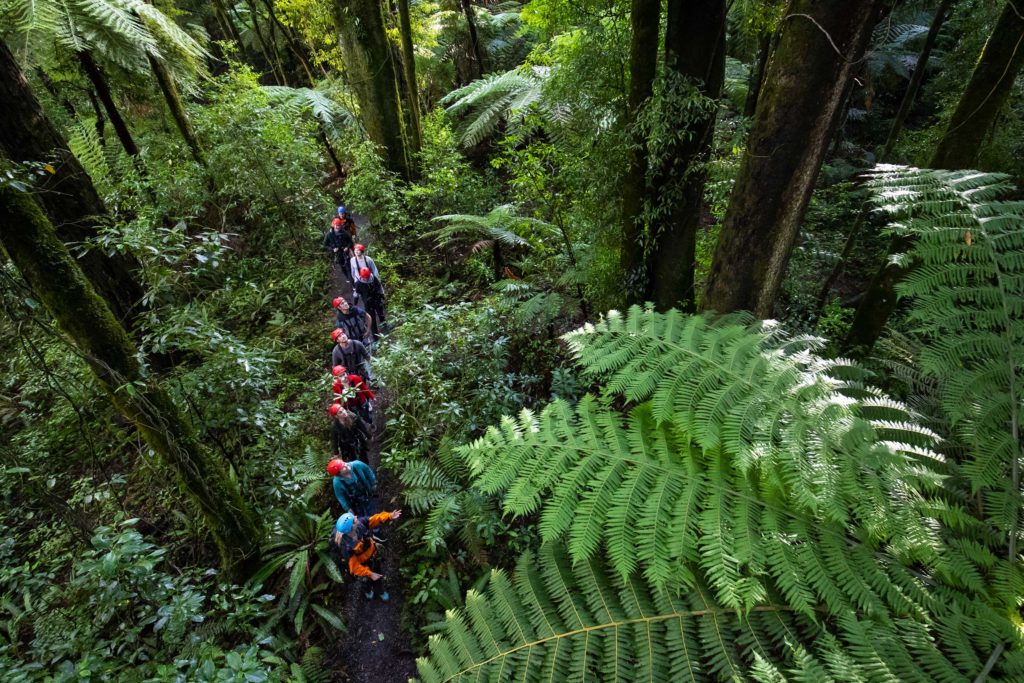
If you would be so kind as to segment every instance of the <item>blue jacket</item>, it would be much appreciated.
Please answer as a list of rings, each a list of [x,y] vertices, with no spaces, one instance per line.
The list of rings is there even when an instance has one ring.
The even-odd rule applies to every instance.
[[[375,491],[377,481],[373,470],[366,464],[358,460],[350,463],[352,474],[351,478],[346,480],[339,475],[333,477],[333,486],[334,492],[344,511],[348,511],[355,505],[355,514],[365,514],[366,508],[369,504]]]

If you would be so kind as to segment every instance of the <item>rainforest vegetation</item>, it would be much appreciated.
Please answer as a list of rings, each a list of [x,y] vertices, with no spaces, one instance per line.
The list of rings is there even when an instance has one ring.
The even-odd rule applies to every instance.
[[[0,682],[35,681],[757,681],[972,682],[1024,679],[1024,0],[0,0]],[[353,521],[339,486],[340,455],[352,452],[376,470],[376,517]],[[359,567],[345,539],[369,525],[370,569]],[[338,430],[373,422],[358,444]],[[344,252],[361,243],[372,269]]]

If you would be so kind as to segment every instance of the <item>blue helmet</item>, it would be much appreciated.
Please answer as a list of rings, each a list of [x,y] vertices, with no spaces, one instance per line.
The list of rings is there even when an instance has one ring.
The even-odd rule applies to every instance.
[[[337,213],[340,217],[341,216],[345,215],[346,211],[346,207],[343,205],[337,207]]]
[[[338,518],[335,527],[336,530],[342,533],[348,533],[352,528],[357,517],[351,512],[346,512]]]

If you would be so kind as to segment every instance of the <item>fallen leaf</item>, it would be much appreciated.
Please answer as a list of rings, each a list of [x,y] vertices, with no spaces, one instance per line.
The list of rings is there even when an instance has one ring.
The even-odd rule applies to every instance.
[[[383,632],[378,632],[378,640],[380,641],[384,641],[385,637]]]
[[[47,172],[51,174],[55,174],[55,168],[51,165],[46,163],[43,167]]]
[[[967,230],[966,233],[965,240],[967,245],[970,246],[972,245],[972,238],[970,230]]]

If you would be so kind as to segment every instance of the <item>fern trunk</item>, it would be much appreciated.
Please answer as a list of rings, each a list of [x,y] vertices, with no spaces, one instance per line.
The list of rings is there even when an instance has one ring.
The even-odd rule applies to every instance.
[[[137,358],[137,351],[127,334],[89,282],[65,245],[57,239],[51,224],[30,196],[0,184],[0,245],[62,330],[72,340],[116,407],[134,424],[148,445],[177,476],[181,484],[201,510],[220,551],[224,565],[237,578],[243,578],[258,565],[261,532],[257,517],[221,464],[200,443],[170,398],[151,376],[147,377]]]
[[[475,78],[482,78],[484,71],[484,61],[481,48],[479,42],[479,38],[475,20],[473,6],[471,0],[460,0],[461,8],[466,19],[470,41],[471,54],[471,58],[476,68]]]
[[[202,166],[206,167],[206,161],[199,141],[189,119],[173,76],[168,70],[162,60],[151,54],[147,54],[151,69],[155,77],[177,127],[187,145],[194,160]]]
[[[343,56],[350,81],[359,103],[359,115],[370,140],[383,147],[387,167],[407,179],[413,174],[398,88],[397,75],[389,41],[385,32],[382,8],[379,0],[353,0],[345,3],[339,2],[334,3],[336,21],[340,34]]]
[[[699,114],[677,123],[680,128],[659,175],[652,181],[652,191],[671,199],[663,219],[652,220],[648,249],[650,279],[648,297],[660,311],[675,307],[688,311],[694,310],[694,269],[696,237],[700,222],[706,176],[704,164],[710,151],[718,103],[700,110]],[[665,46],[666,88],[695,84],[700,96],[716,100],[720,95],[724,80],[725,34],[726,9],[724,0],[668,0]],[[679,91],[681,97],[692,97],[691,92]]]
[[[139,150],[126,123],[122,117],[114,101],[105,77],[89,52],[85,51],[78,51],[76,56],[84,72],[94,87],[121,144],[127,154],[136,158],[139,154]]]
[[[1024,16],[1018,13],[1010,1],[1004,9],[979,58],[971,78],[960,99],[957,107],[928,165],[940,169],[961,169],[975,167],[985,133],[989,131],[1006,102],[1024,63]],[[847,348],[869,350],[882,333],[898,302],[894,285],[908,274],[909,267],[892,264],[887,259],[874,276],[857,310],[846,343]],[[913,244],[913,237],[898,234],[888,246],[888,254],[906,253]]]
[[[926,39],[916,63],[913,72],[882,149],[878,155],[879,161],[887,161],[912,107],[915,102],[933,49],[941,29],[950,13],[950,9],[957,0],[942,0],[930,26]]]
[[[750,310],[760,317],[770,317],[800,225],[835,126],[842,113],[846,88],[863,57],[881,1],[850,2],[846,0],[792,0],[788,7],[778,44],[771,56],[748,144],[713,258],[702,309],[722,312]]]
[[[632,0],[631,13],[630,81],[625,122],[625,134],[627,139],[626,168],[621,191],[623,203],[622,214],[623,227],[620,263],[625,284],[627,305],[640,302],[647,291],[644,253],[645,235],[643,213],[647,182],[648,160],[645,140],[635,129],[640,109],[651,97],[656,74],[660,24],[660,2],[653,0]]]
[[[4,111],[0,134],[0,150],[13,161],[43,161],[51,163],[55,172],[40,179],[38,198],[62,240],[68,243],[80,243],[96,235],[95,224],[107,216],[107,210],[85,170],[69,149],[66,142],[43,111],[28,82],[5,43],[0,40],[0,111]],[[118,254],[107,256],[100,250],[89,250],[78,261],[80,267],[120,321],[127,324],[133,321],[144,292],[133,274],[140,267],[132,257]]]
[[[409,140],[412,151],[418,152],[422,145],[422,138],[418,88],[416,80],[415,61],[415,55],[412,37],[408,0],[397,0],[397,5],[403,58],[402,62],[406,85],[409,128]]]

